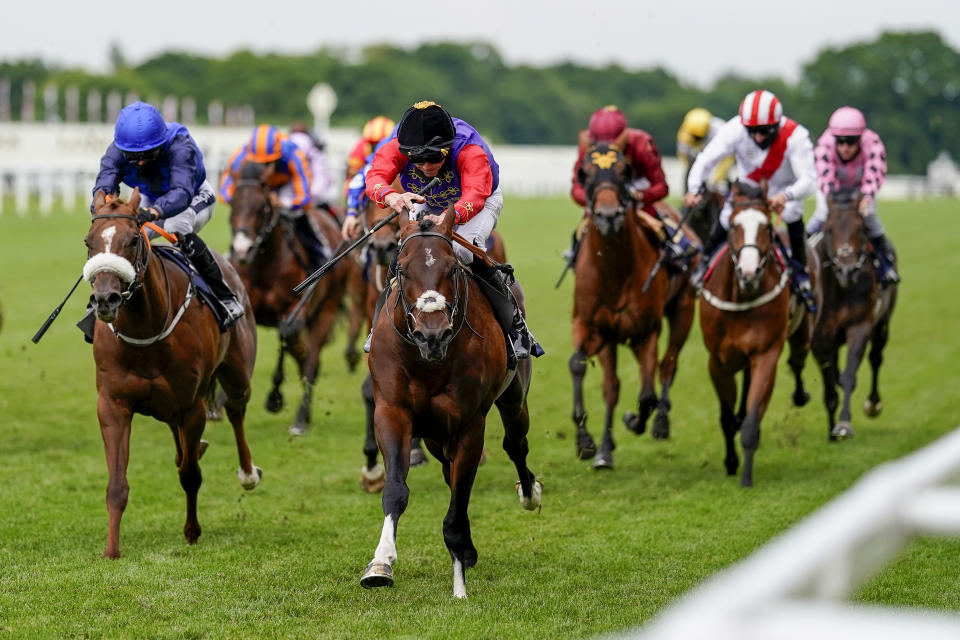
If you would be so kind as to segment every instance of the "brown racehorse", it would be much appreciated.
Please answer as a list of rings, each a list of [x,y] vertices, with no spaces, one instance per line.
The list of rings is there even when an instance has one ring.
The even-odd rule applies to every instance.
[[[137,189],[128,204],[116,199],[107,204],[102,191],[96,194],[92,224],[85,240],[89,255],[83,274],[93,287],[90,301],[97,315],[93,346],[98,394],[97,408],[109,475],[106,497],[110,523],[104,557],[118,558],[120,521],[128,499],[129,488],[126,477],[132,416],[135,412],[167,423],[173,434],[180,480],[187,497],[186,542],[194,545],[202,532],[195,510],[202,476],[198,462],[207,444],[200,440],[205,426],[205,396],[215,379],[226,393],[225,409],[233,428],[240,459],[239,480],[244,489],[252,489],[259,483],[262,471],[253,465],[244,434],[244,419],[256,353],[256,331],[251,308],[238,276],[220,256],[216,256],[226,282],[245,306],[246,314],[231,328],[222,334],[211,310],[197,300],[190,304],[194,292],[184,271],[152,252],[135,218],[141,198]]]
[[[795,321],[791,323],[791,296],[788,284],[790,275],[775,248],[773,227],[766,198],[766,185],[755,192],[745,192],[747,188],[735,183],[732,193],[732,208],[728,244],[717,253],[701,292],[700,320],[703,337],[709,356],[709,373],[720,403],[720,421],[726,444],[725,465],[728,475],[734,475],[739,465],[734,439],[739,429],[744,458],[741,486],[753,486],[753,459],[760,440],[760,423],[767,407],[774,385],[777,363],[789,333],[791,347],[790,362],[797,384],[792,400],[800,407],[810,398],[802,386],[801,374],[809,345],[814,318],[797,303]],[[808,254],[808,269],[812,276],[812,286],[817,292],[816,259],[811,250]],[[744,371],[739,411],[735,411],[737,396],[736,373]]]
[[[403,222],[396,281],[375,326],[368,363],[374,387],[376,435],[387,473],[382,499],[385,518],[379,544],[360,581],[366,587],[392,585],[396,550],[396,526],[408,502],[409,490],[406,481],[412,437],[422,437],[430,452],[441,462],[444,478],[451,490],[451,501],[443,523],[443,536],[453,562],[453,596],[466,597],[464,571],[476,564],[477,552],[472,541],[467,510],[472,487],[483,450],[486,413],[495,402],[506,430],[502,445],[517,468],[520,502],[527,510],[539,507],[542,487],[527,466],[529,416],[526,401],[532,370],[531,359],[521,360],[515,371],[508,371],[506,347],[502,331],[480,287],[457,260],[452,248],[453,209],[449,210],[438,228],[427,222]],[[513,289],[522,305],[522,292],[517,285]]]
[[[831,440],[852,437],[850,402],[856,383],[856,374],[869,342],[870,346],[869,360],[872,368],[871,391],[864,405],[864,412],[869,417],[880,415],[882,405],[878,389],[878,371],[883,359],[883,351],[888,339],[889,325],[897,297],[897,286],[880,287],[877,282],[864,221],[858,210],[859,194],[842,196],[838,195],[828,197],[828,215],[815,247],[820,258],[823,300],[812,343],[813,354],[821,369],[824,382],[824,398],[828,419],[828,433]],[[847,347],[846,366],[841,375],[838,366],[838,350],[844,343]],[[834,422],[839,400],[836,388],[839,384],[843,391],[843,402],[838,420]]]
[[[367,288],[366,297],[366,314],[368,325],[372,323],[376,301],[384,288],[390,263],[396,253],[399,240],[399,222],[394,220],[375,231],[357,257],[363,262]],[[361,470],[361,486],[371,494],[382,490],[385,479],[384,469],[378,462],[379,449],[376,440],[374,424],[374,413],[375,409],[372,380],[369,373],[364,380],[361,390],[366,409],[366,435],[363,450],[367,462]],[[389,215],[390,210],[381,208],[368,200],[362,214],[364,229],[369,230]],[[491,234],[488,252],[492,259],[500,263],[506,263],[504,243],[499,233],[494,230]],[[426,464],[427,460],[419,438],[413,438],[411,445],[411,467]]]
[[[572,334],[574,350],[569,362],[574,392],[573,419],[577,428],[577,454],[582,459],[594,458],[594,468],[612,468],[614,443],[612,435],[613,416],[619,396],[619,380],[616,372],[617,344],[628,343],[640,365],[642,384],[638,400],[638,414],[626,413],[624,420],[629,430],[642,434],[652,410],[657,409],[653,432],[655,438],[669,437],[669,393],[676,371],[678,354],[688,336],[694,317],[694,293],[686,273],[671,273],[669,269],[661,269],[652,280],[646,293],[642,290],[658,259],[660,245],[638,221],[635,203],[625,187],[632,178],[632,169],[620,151],[624,140],[617,140],[612,145],[600,144],[585,153],[581,178],[586,190],[588,223],[576,260]],[[599,452],[586,428],[587,415],[583,400],[583,383],[588,358],[599,355],[603,371],[603,392],[606,408],[603,439]],[[667,349],[659,368],[662,393],[658,399],[654,386],[657,364],[658,341],[664,317],[668,321],[670,332]]]
[[[293,222],[284,217],[271,195],[268,183],[273,166],[247,162],[234,175],[235,190],[231,202],[230,224],[232,231],[231,259],[249,294],[258,325],[278,328],[280,339],[279,357],[266,404],[267,411],[278,412],[284,406],[280,387],[284,378],[283,366],[285,354],[290,354],[297,363],[304,391],[294,421],[289,430],[292,435],[304,434],[310,426],[313,388],[319,372],[320,350],[330,341],[335,319],[343,298],[349,271],[358,267],[350,261],[342,260],[328,276],[320,280],[311,294],[296,295],[292,288],[312,271],[307,251],[294,233]],[[326,212],[308,211],[333,248],[339,244],[339,229]]]

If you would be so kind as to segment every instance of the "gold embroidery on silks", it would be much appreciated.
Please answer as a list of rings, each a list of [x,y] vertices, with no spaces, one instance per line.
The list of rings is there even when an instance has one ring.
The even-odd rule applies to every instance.
[[[465,202],[463,206],[466,211],[472,213],[474,209],[473,204],[474,203],[467,201],[469,202]]]
[[[614,150],[609,150],[602,154],[598,151],[591,152],[591,162],[600,169],[603,170],[611,168],[617,162],[617,154]]]
[[[454,184],[455,177],[453,171],[449,169],[438,175],[442,183],[449,185],[444,190],[428,194],[422,192],[423,187],[426,186],[425,178],[411,165],[406,171],[406,176],[411,182],[404,187],[410,192],[424,196],[427,206],[431,209],[444,209],[450,203],[459,200],[461,193],[460,187]]]

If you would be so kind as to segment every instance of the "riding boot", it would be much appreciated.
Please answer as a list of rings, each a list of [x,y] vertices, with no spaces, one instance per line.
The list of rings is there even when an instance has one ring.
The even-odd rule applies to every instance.
[[[695,271],[691,275],[690,282],[698,290],[702,288],[705,275],[709,267],[714,252],[727,237],[727,232],[722,226],[719,220],[714,222],[709,235],[704,241],[701,253],[701,260]]]
[[[810,278],[806,268],[806,234],[802,220],[798,220],[787,224],[787,231],[790,242],[792,278],[795,293],[799,294],[808,310],[813,314],[816,310],[816,304],[811,287]]]
[[[293,217],[294,227],[296,232],[303,240],[308,253],[311,266],[314,269],[320,268],[326,261],[325,248],[326,244],[322,238],[320,231],[306,211],[293,211],[289,214]]]
[[[226,316],[221,324],[221,330],[225,330],[233,326],[244,313],[244,308],[233,291],[225,283],[222,272],[214,256],[204,242],[194,233],[180,235],[178,244],[184,254],[191,262],[210,287],[213,293],[219,301]]]
[[[877,261],[877,273],[883,287],[901,282],[899,277],[894,264],[894,255],[889,244],[886,239],[884,233],[880,235],[870,238]]]
[[[397,256],[395,254],[388,268],[386,282],[381,292],[376,301],[373,315],[371,320],[369,332],[363,346],[363,352],[369,354],[371,346],[373,332],[382,308],[390,291],[392,281],[395,276],[397,264]]]
[[[501,272],[479,259],[474,259],[470,266],[480,287],[491,304],[494,314],[504,333],[507,350],[507,369],[514,369],[518,359],[528,358],[532,355],[538,357],[545,352],[533,336],[526,324],[515,298],[503,278]]]

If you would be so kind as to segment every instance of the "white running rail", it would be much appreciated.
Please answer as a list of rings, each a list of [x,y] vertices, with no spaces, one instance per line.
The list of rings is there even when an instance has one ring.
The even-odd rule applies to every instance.
[[[848,600],[856,588],[900,551],[914,537],[925,534],[960,536],[960,485],[950,483],[960,477],[960,427],[936,442],[904,458],[880,466],[866,474],[856,485],[743,561],[715,575],[671,605],[644,627],[624,636],[641,640],[849,640],[856,638],[879,640],[960,639],[960,613],[851,604]]]

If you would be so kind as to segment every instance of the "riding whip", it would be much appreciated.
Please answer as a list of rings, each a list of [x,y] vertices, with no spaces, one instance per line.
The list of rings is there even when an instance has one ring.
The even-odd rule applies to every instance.
[[[325,275],[346,255],[364,242],[379,229],[393,220],[400,213],[395,211],[376,224],[366,233],[348,247],[305,278],[304,280],[294,287],[293,291],[298,294]],[[426,192],[432,189],[440,183],[439,177],[435,177],[420,190],[420,194]]]
[[[83,278],[83,275],[81,274],[62,302],[57,306],[32,338],[32,343],[37,344],[54,321],[58,316],[64,306]]]

